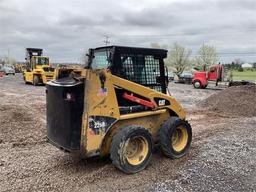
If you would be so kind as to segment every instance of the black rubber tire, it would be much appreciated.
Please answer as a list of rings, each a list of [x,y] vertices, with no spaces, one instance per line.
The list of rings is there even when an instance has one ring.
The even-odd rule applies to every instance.
[[[186,155],[188,152],[190,148],[192,139],[192,130],[190,125],[188,122],[177,117],[169,117],[161,126],[158,131],[157,138],[157,140],[162,151],[164,155],[170,158],[175,159],[180,158]],[[178,152],[174,150],[172,145],[171,144],[171,140],[172,136],[175,132],[178,127],[182,125],[185,128],[188,134],[188,140],[186,145],[182,151]]]
[[[193,83],[194,88],[198,89],[202,88],[202,84],[200,80],[195,80]],[[195,84],[197,81],[200,85],[197,87],[196,88]]]
[[[38,75],[34,75],[33,78],[33,85],[36,86],[39,84],[40,80]]]
[[[153,140],[151,135],[148,130],[140,126],[132,125],[124,127],[123,127],[113,138],[110,149],[110,157],[115,167],[124,172],[128,174],[133,174],[138,172],[146,168],[150,161],[152,156],[153,146]],[[124,145],[127,140],[137,136],[141,136],[145,138],[147,140],[148,146],[148,153],[145,158],[143,162],[138,165],[131,165],[126,159],[123,154],[124,150]]]

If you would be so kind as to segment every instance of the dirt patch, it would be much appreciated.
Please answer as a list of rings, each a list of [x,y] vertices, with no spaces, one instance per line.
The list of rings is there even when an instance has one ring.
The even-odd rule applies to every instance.
[[[221,91],[223,89],[215,89],[211,88],[203,89],[196,89],[191,85],[182,84],[170,83],[168,88],[172,96],[187,110],[194,108],[193,110],[197,109],[198,108],[197,104],[211,95]]]
[[[224,90],[207,98],[200,103],[201,106],[216,112],[223,113],[227,115],[234,116],[242,116],[249,117],[256,116],[256,86],[254,85],[244,85],[246,86],[241,86],[231,87]]]
[[[43,141],[45,137],[45,127],[40,119],[36,118],[39,116],[35,114],[35,113],[24,107],[22,107],[18,105],[0,105],[0,143],[8,143],[12,145],[13,147],[26,145],[32,143],[34,144],[39,142],[43,142]]]

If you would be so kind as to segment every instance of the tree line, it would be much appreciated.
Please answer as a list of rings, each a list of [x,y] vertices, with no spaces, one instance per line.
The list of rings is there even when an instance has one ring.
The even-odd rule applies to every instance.
[[[168,55],[165,61],[167,67],[171,69],[178,77],[178,79],[183,72],[183,71],[193,69],[201,71],[205,71],[209,66],[219,64],[219,56],[215,47],[210,45],[202,44],[197,53],[193,58],[192,55],[192,50],[187,48],[181,44],[175,43],[170,48],[166,45],[161,45],[157,43],[151,43],[151,47],[156,48],[160,48],[169,49]],[[225,69],[230,70],[236,70],[241,71],[245,70],[242,67],[243,62],[239,58],[235,58],[233,62],[225,64]],[[253,67],[249,70],[256,70],[256,62],[252,64]]]
[[[0,57],[0,64],[3,65],[7,64],[10,65],[15,65],[17,63],[15,58],[6,56],[2,56],[4,57]]]
[[[207,67],[214,64],[218,63],[219,59],[219,57],[216,48],[213,46],[204,44],[200,47],[196,56],[192,57],[192,50],[187,48],[184,46],[178,43],[174,43],[174,45],[169,48],[168,56],[165,60],[167,67],[172,69],[172,70],[178,77],[179,78],[181,74],[182,74],[184,70],[194,68],[197,70],[206,70]],[[151,43],[151,47],[156,48],[161,48],[168,49],[168,46],[164,45],[160,45],[157,43]]]

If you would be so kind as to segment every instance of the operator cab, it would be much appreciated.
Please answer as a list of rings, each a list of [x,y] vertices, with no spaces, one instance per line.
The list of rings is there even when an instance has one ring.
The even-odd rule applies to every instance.
[[[166,93],[166,87],[168,83],[168,78],[165,70],[164,61],[163,61],[167,56],[167,50],[162,49],[144,48],[133,47],[115,46],[108,46],[104,47],[100,47],[95,49],[90,49],[88,65],[87,67],[91,69],[109,69],[113,75],[120,77],[139,84],[145,86],[163,93]]]
[[[26,51],[26,58],[25,58],[27,62],[27,67],[30,69],[36,69],[38,66],[41,67],[45,65],[48,66],[50,65],[49,61],[49,57],[42,56],[43,52],[43,50],[38,48],[27,48]]]

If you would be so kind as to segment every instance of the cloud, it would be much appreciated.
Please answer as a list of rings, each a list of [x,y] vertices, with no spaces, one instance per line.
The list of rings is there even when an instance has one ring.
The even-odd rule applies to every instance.
[[[120,2],[112,0],[107,1],[99,0],[76,0],[72,1],[64,0],[46,0],[39,3],[35,0],[23,0],[22,3],[17,0],[0,0],[0,56],[6,54],[9,48],[11,55],[22,61],[24,58],[24,54],[25,47],[40,47],[44,49],[46,54],[50,56],[54,62],[78,62],[85,51],[90,47],[103,46],[104,35],[109,35],[112,44],[139,46],[150,46],[150,43],[155,42],[172,45],[175,41],[181,43],[196,52],[202,43],[214,44],[219,52],[256,52],[256,12],[255,14],[256,5],[255,0],[212,0],[208,1],[200,0],[195,0],[191,1],[185,0],[180,1],[176,0],[169,1],[165,0],[153,1],[155,0],[133,0]],[[234,59],[233,57],[243,57],[242,60],[252,61],[256,61],[256,55],[237,54],[229,57],[226,55],[221,56],[221,61],[228,61]]]

